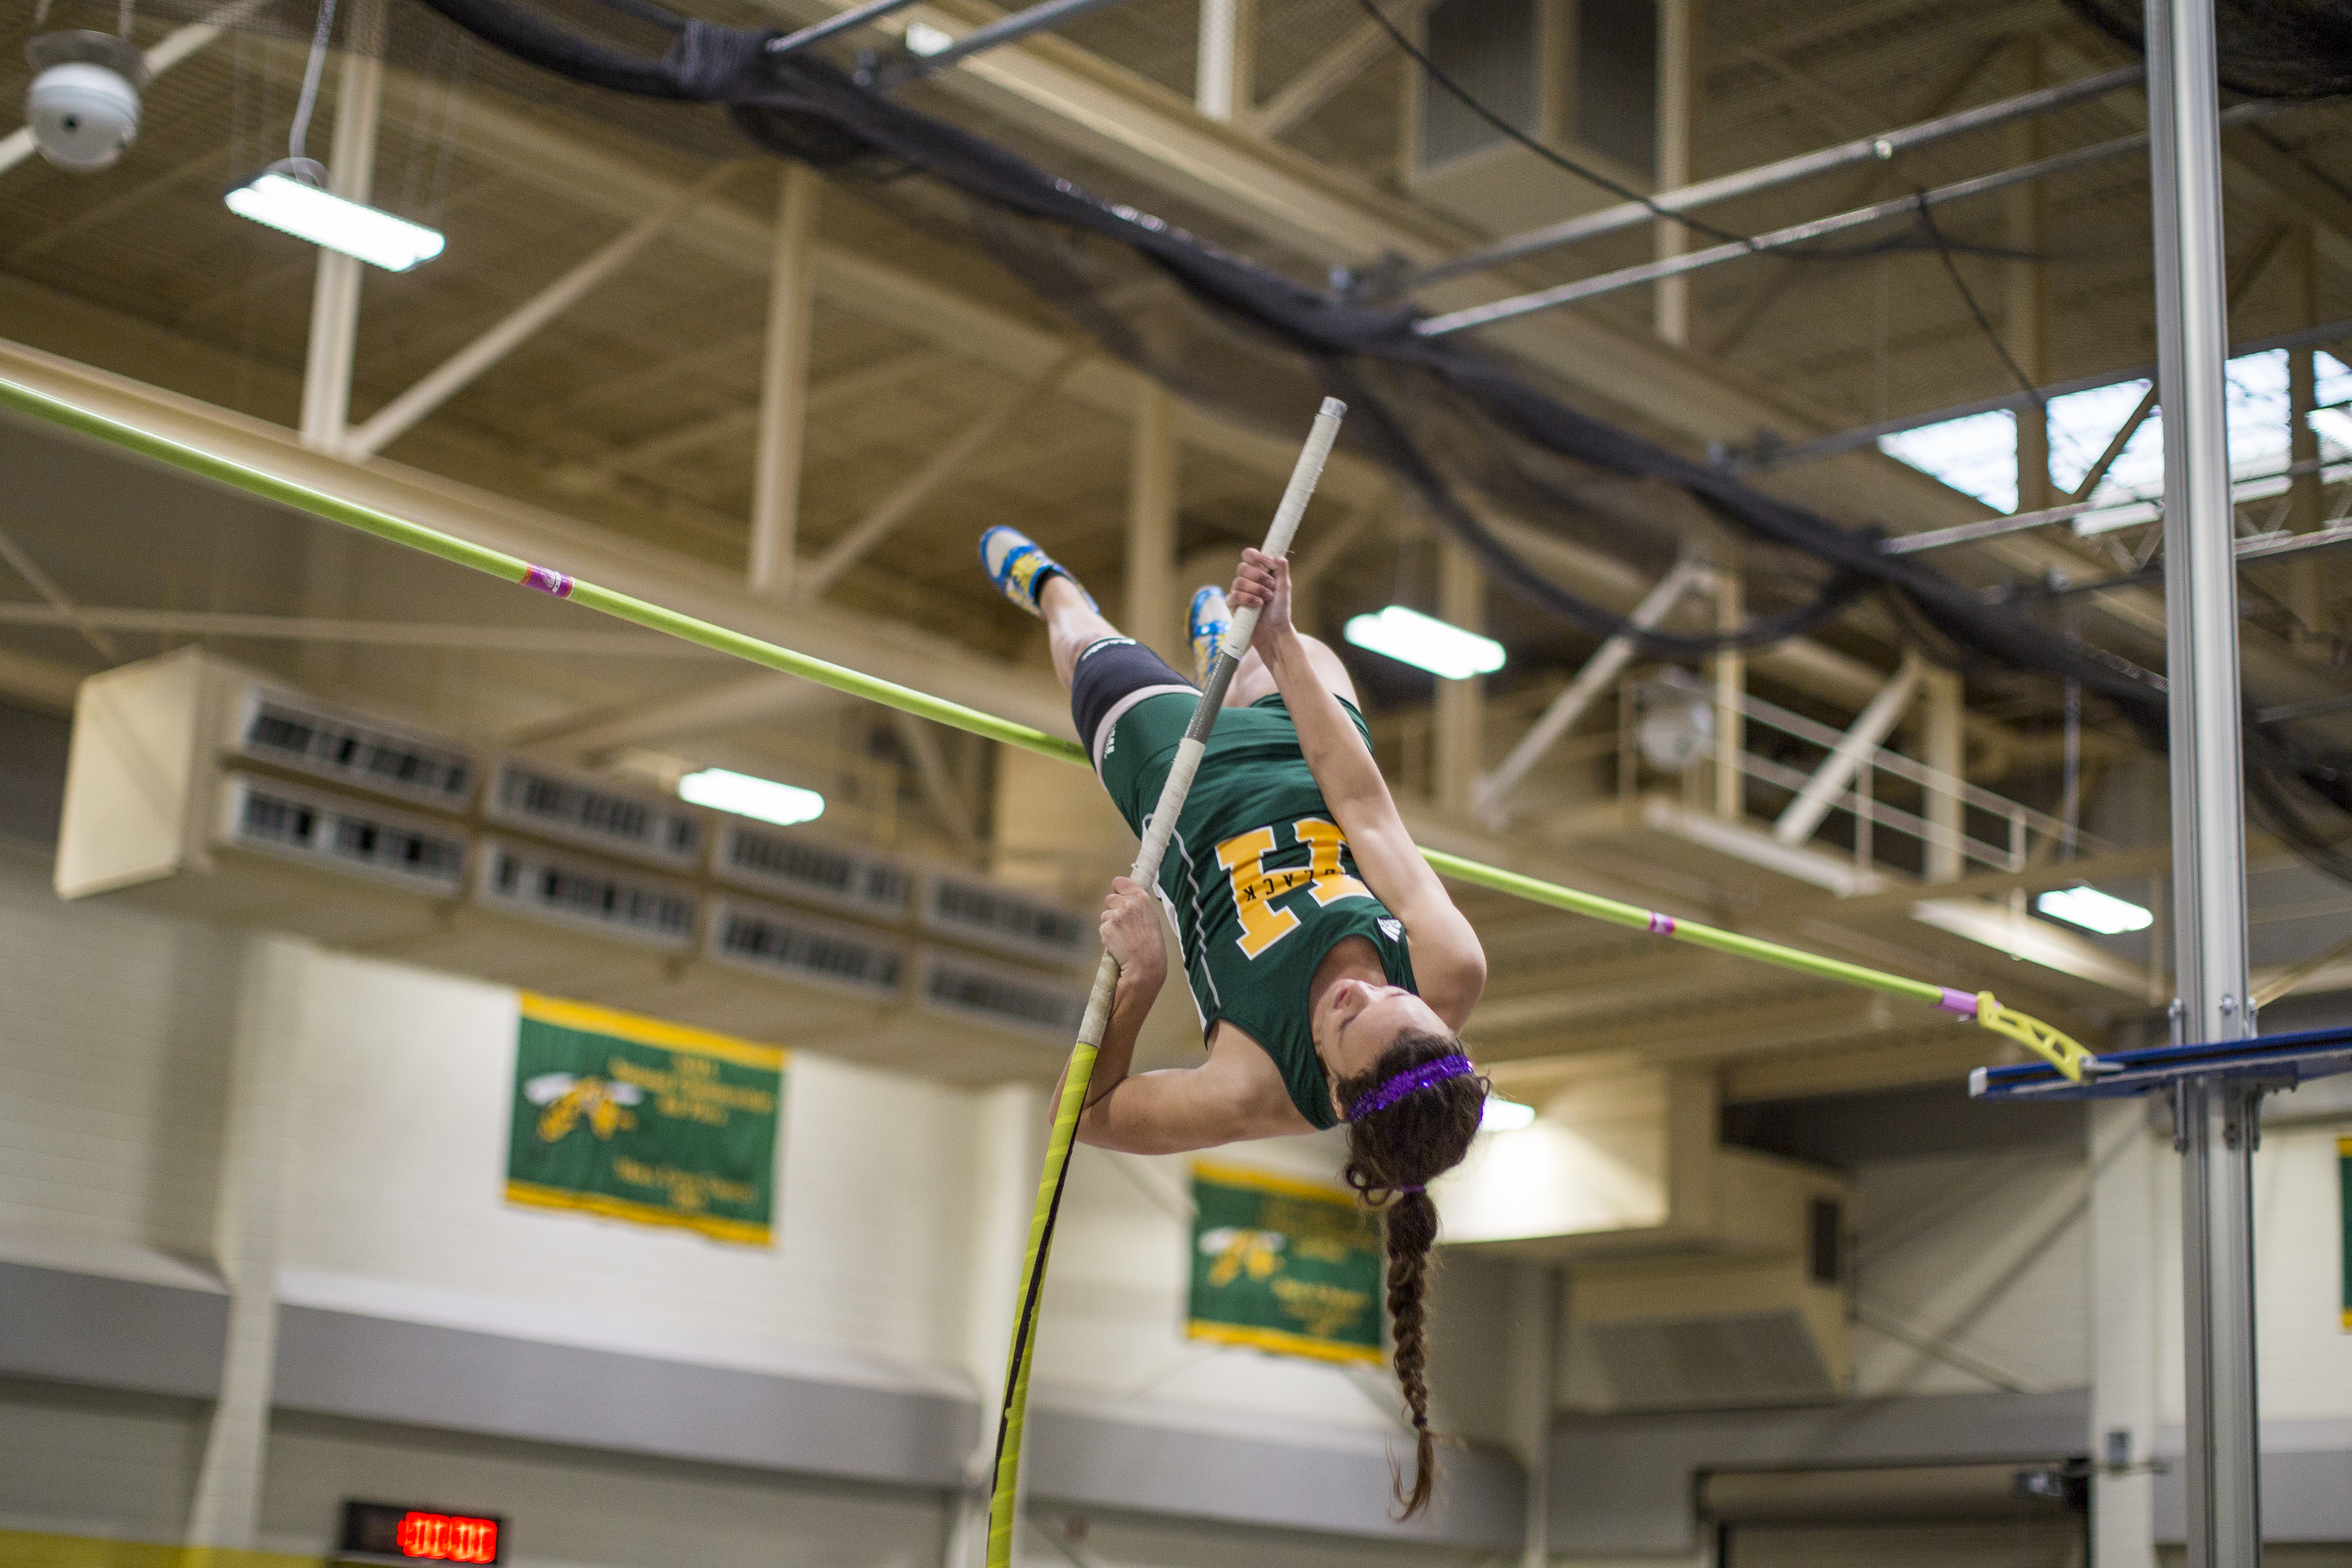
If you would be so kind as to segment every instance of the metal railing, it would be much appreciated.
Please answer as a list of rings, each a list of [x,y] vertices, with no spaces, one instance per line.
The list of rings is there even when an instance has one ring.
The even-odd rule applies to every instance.
[[[2014,874],[2038,863],[2105,852],[2112,846],[2058,818],[1880,744],[1861,753],[1851,783],[1832,798],[1821,821],[1794,843],[1846,855],[1859,873],[1937,882],[1978,869]],[[1612,729],[1587,730],[1559,742],[1546,755],[1529,781],[1582,775],[1586,802],[1633,805],[1665,778],[1678,778],[1683,806],[1716,814],[1715,787],[1722,757],[1709,745],[1680,770],[1654,766],[1635,737],[1646,688],[1668,687],[1697,707],[1714,710],[1718,697],[1712,686],[1683,670],[1653,668],[1628,674],[1617,683],[1618,721]],[[1730,760],[1741,782],[1739,811],[1721,815],[1752,831],[1771,834],[1778,808],[1804,789],[1820,763],[1846,738],[1843,731],[1748,694],[1733,705],[1744,724],[1747,739]],[[1433,727],[1428,709],[1412,709],[1372,721],[1375,758],[1401,796],[1429,799],[1436,775]],[[1749,810],[1750,783],[1762,787],[1775,811]],[[1781,737],[1797,747],[1755,748],[1759,736]],[[1927,803],[1939,795],[1956,805],[1937,813]],[[1942,878],[1931,875],[1938,857],[1946,862]],[[1920,810],[1898,802],[1916,794]]]
[[[2111,847],[2056,818],[1880,745],[1864,753],[1853,784],[1831,801],[1831,814],[1843,813],[1852,824],[1853,852],[1857,869],[1890,870],[1875,841],[1882,828],[1919,844],[1923,870],[1931,846],[1957,853],[1964,869],[1971,862],[1997,872],[2017,873],[2050,854],[2066,858]],[[1821,749],[1824,756],[1845,738],[1843,731],[1747,694],[1736,705],[1751,734],[1759,726]],[[1916,787],[1923,796],[1940,795],[1958,801],[1962,826],[1958,831],[1886,802],[1877,781],[1882,774]],[[1811,778],[1810,770],[1742,748],[1736,760],[1741,776],[1796,794]],[[1650,675],[1648,684],[1670,685],[1711,703],[1717,699],[1712,689],[1680,673]],[[1979,838],[1967,830],[1971,812],[2000,823],[1998,839]],[[1817,826],[1805,842],[1821,836]]]

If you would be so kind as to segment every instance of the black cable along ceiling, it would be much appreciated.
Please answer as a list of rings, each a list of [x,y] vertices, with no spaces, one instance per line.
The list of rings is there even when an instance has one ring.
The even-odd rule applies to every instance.
[[[1851,529],[1561,402],[1508,361],[1455,340],[1418,336],[1412,307],[1360,300],[1309,286],[1045,171],[1009,149],[894,100],[867,81],[809,53],[769,54],[779,30],[729,27],[674,15],[647,0],[625,0],[627,16],[672,36],[657,59],[514,0],[420,0],[453,24],[517,57],[575,82],[646,98],[722,106],[740,131],[769,151],[877,187],[918,173],[964,197],[973,239],[1113,353],[1191,399],[1265,427],[1313,388],[1345,397],[1358,412],[1344,439],[1412,490],[1439,527],[1474,554],[1498,584],[1593,638],[1623,634],[1650,655],[1682,658],[1781,642],[1876,592],[1928,655],[1954,667],[2019,672],[2079,682],[2157,749],[2165,747],[2168,717],[2162,677],[2107,651],[2066,636],[1907,556],[1881,554],[1879,529]],[[1646,630],[1535,570],[1483,518],[1465,492],[1481,495],[1566,537],[1583,536],[1654,574],[1710,527],[1737,534],[1754,613],[1739,628],[1715,634]],[[2250,800],[2258,820],[2315,865],[2352,882],[2346,813],[2352,813],[2352,755],[2291,732],[2294,718],[2261,719],[2252,705],[2245,723]],[[1141,267],[1177,284],[1194,318],[1173,329],[1112,296]],[[2326,11],[2326,0],[2273,0],[2274,6]],[[1928,244],[1949,256],[1949,241],[1929,228]]]

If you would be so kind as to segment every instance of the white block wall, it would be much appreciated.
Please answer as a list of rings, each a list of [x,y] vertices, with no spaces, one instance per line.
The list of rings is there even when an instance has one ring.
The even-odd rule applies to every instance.
[[[517,1019],[516,995],[504,988],[350,956],[321,955],[311,961],[306,1037],[299,1047],[283,1261],[289,1300],[677,1359],[836,1377],[960,1386],[961,1286],[970,1244],[971,1095],[802,1053],[788,1067],[772,1247],[730,1246],[684,1232],[510,1207],[503,1201]]]
[[[241,938],[205,927],[103,904],[61,904],[47,888],[47,862],[0,847],[0,1236],[89,1249],[142,1249],[200,1257],[209,1252],[213,1194],[219,1155],[222,1086],[228,1059]]]
[[[612,1221],[507,1207],[502,1198],[518,1009],[511,991],[384,961],[288,946],[280,1009],[291,1032],[277,1244],[280,1299],[303,1304],[703,1364],[993,1397],[1003,1334],[973,1328],[1000,1315],[1005,1231],[987,1176],[1007,1106],[990,1097],[801,1052],[789,1067],[773,1246],[758,1249]],[[254,938],[100,900],[61,904],[47,888],[47,867],[26,855],[0,865],[0,1258],[202,1283],[216,1270],[214,1212],[240,972]],[[1184,1340],[1189,1159],[1139,1160],[1082,1150],[1064,1212],[1035,1397],[1116,1419],[1378,1451],[1401,1433],[1385,1367],[1349,1371]],[[183,1527],[205,1429],[203,1406],[121,1404],[32,1385],[26,1399],[0,1385],[0,1526],[172,1540]],[[329,1527],[313,1505],[353,1473],[464,1477],[469,1465],[532,1464],[502,1446],[422,1435],[391,1469],[371,1469],[384,1437],[279,1418],[267,1449],[265,1532],[296,1549],[316,1550]],[[1467,1260],[1441,1282],[1434,1370],[1441,1421],[1467,1437],[1501,1436],[1491,1350],[1507,1310],[1503,1271]],[[728,1531],[760,1533],[797,1494],[782,1480],[702,1495],[685,1469],[630,1466],[677,1482],[665,1514],[705,1516],[713,1535],[677,1562],[721,1560]],[[904,1549],[936,1561],[936,1511],[926,1500],[916,1519],[841,1525],[857,1551],[804,1560],[884,1564]],[[1330,1179],[1340,1145],[1331,1135],[1228,1150],[1233,1160]],[[576,1453],[546,1459],[548,1496],[572,1496],[604,1462]],[[548,1561],[651,1563],[664,1558],[581,1545]],[[808,1542],[836,1540],[821,1510]],[[51,1484],[62,1465],[81,1490]]]
[[[2260,1415],[2264,1423],[2324,1422],[2342,1427],[2330,1447],[2352,1448],[2352,1333],[2342,1326],[2341,1229],[2336,1140],[2352,1130],[2352,1117],[2338,1124],[2266,1127],[2253,1161]],[[2186,1425],[2181,1293],[2176,1283],[2180,1265],[2179,1162],[2167,1147],[2158,1162],[2157,1228],[2159,1239],[2158,1420],[2167,1427]],[[2293,1106],[2291,1097],[2270,1102],[2282,1111]]]
[[[2056,1150],[1934,1158],[1866,1166],[1857,1174],[1854,1207],[1854,1286],[1861,1316],[1853,1330],[1857,1397],[1990,1392],[2004,1385],[2033,1393],[2083,1387],[2090,1383],[2087,1166],[2079,1152]],[[1948,1360],[1911,1342],[1923,1340],[1958,1353]]]
[[[206,1406],[198,1402],[0,1378],[0,1530],[170,1541],[184,1528],[202,1449]]]

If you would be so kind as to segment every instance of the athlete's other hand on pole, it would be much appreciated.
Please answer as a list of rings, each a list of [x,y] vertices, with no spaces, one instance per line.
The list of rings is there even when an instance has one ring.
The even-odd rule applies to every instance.
[[[1119,963],[1119,988],[1131,994],[1146,990],[1155,995],[1166,974],[1160,914],[1151,895],[1128,876],[1116,877],[1100,918],[1100,933],[1103,947]]]
[[[1244,547],[1228,602],[1235,612],[1255,607],[1260,611],[1252,643],[1262,657],[1271,662],[1277,643],[1291,632],[1291,588],[1286,559]]]

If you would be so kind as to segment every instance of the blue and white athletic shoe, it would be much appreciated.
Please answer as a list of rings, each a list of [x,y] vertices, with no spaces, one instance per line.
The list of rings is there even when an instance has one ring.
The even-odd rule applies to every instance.
[[[998,590],[1011,601],[1033,614],[1043,614],[1037,597],[1046,582],[1057,574],[1077,588],[1090,608],[1099,608],[1074,575],[1045,554],[1033,540],[1009,526],[994,526],[983,532],[978,542],[982,565]]]
[[[1221,644],[1233,618],[1223,588],[1213,584],[1199,588],[1192,598],[1188,617],[1188,637],[1195,664],[1196,682],[1205,685]]]

